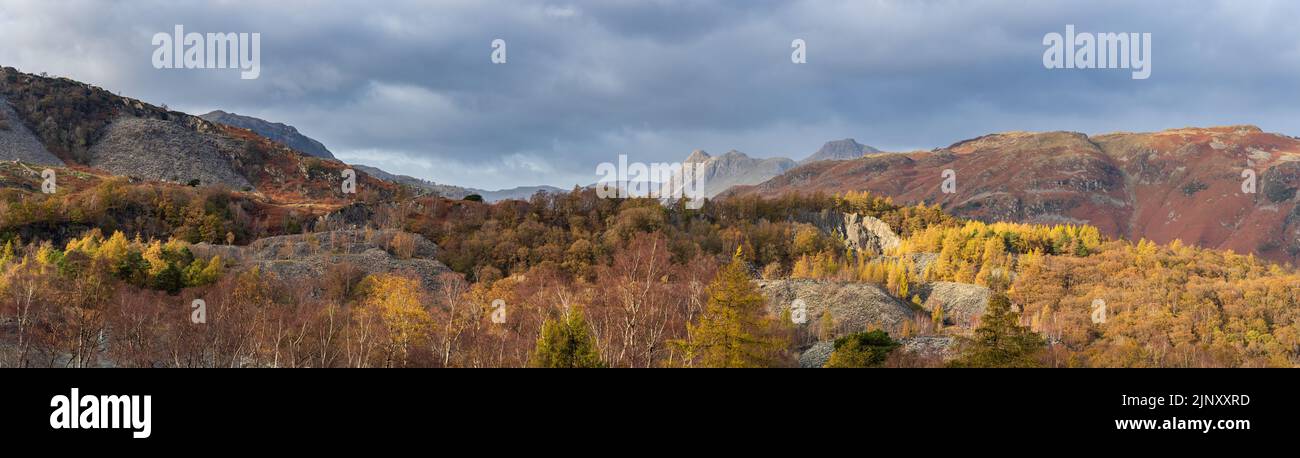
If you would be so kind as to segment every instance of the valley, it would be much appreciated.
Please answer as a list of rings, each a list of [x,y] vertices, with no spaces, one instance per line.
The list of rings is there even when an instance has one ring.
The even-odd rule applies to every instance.
[[[832,141],[803,161],[695,151],[686,160],[705,164],[713,197],[698,209],[651,199],[599,197],[594,189],[522,188],[496,195],[357,166],[357,193],[340,190],[341,171],[354,168],[293,127],[217,111],[198,118],[74,81],[30,75],[6,67],[0,75],[0,367],[151,367],[1291,367],[1300,362],[1300,276],[1293,267],[1299,250],[1296,196],[1300,140],[1249,126],[1186,128],[1147,133],[1012,132],[986,135],[930,151],[890,154],[848,139]],[[956,172],[956,193],[944,194],[939,186],[945,169]],[[190,322],[190,303],[207,303],[206,323]],[[1243,169],[1256,172],[1258,193],[1243,193]],[[58,176],[55,192],[42,192],[44,168]],[[1094,318],[1097,300],[1106,305],[1104,320]]]

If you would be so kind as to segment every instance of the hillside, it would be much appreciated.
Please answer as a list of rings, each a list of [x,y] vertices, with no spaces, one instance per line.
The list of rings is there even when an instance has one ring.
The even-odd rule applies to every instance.
[[[55,78],[24,74],[12,68],[0,68],[0,96],[6,99],[17,119],[7,122],[20,123],[34,134],[44,148],[70,167],[81,167],[148,180],[199,185],[217,185],[258,192],[280,202],[338,206],[352,198],[341,191],[342,171],[348,167],[341,162],[311,157],[248,130],[214,123],[197,117],[116,95],[104,89],[65,78]],[[390,195],[397,191],[396,185],[361,174],[358,178],[358,192]]]
[[[218,110],[198,116],[204,119],[216,123],[246,129],[308,155],[328,159],[335,159],[334,155],[320,142],[302,134],[294,127],[281,123],[276,123],[249,116],[243,116]]]
[[[1177,239],[1200,246],[1255,253],[1273,260],[1295,262],[1300,254],[1300,211],[1295,197],[1300,178],[1300,139],[1264,132],[1252,126],[1176,129],[1150,133],[1120,133],[1092,136],[1068,132],[991,134],[927,152],[873,156],[847,161],[806,164],[762,184],[734,189],[729,195],[777,196],[790,192],[824,192],[865,191],[892,197],[899,203],[936,203],[955,215],[987,221],[1016,221],[1045,224],[1068,223],[1093,225],[1109,236],[1135,240],[1145,238],[1165,244]],[[1258,175],[1257,194],[1242,193],[1243,170],[1249,168]],[[957,187],[955,194],[942,194],[940,186],[945,169],[955,170]]]
[[[787,159],[754,159],[736,151],[714,158],[699,150],[690,157],[725,184],[775,176],[758,185],[740,186],[696,209],[643,198],[603,198],[591,187],[489,203],[416,192],[401,177],[359,167],[357,194],[343,194],[338,182],[345,163],[309,156],[252,132],[117,96],[71,80],[30,76],[6,70],[0,92],[9,104],[11,157],[48,151],[66,166],[0,160],[0,366],[279,367],[489,367],[539,365],[557,326],[584,340],[584,364],[609,367],[929,367],[945,365],[988,367],[1292,367],[1300,365],[1300,276],[1292,265],[1268,261],[1294,248],[1299,140],[1244,126],[1088,136],[1069,132],[993,134],[932,151],[818,161],[796,167]],[[196,298],[207,302],[211,324],[196,334],[185,313]],[[1242,194],[1239,180],[1244,166],[1259,172],[1258,194]],[[989,347],[989,334],[1016,336],[1015,353]],[[957,172],[957,193],[943,195],[937,188],[946,168]],[[41,192],[45,167],[59,178],[54,193]],[[1241,243],[1258,248],[1261,257],[1225,250]]]
[[[40,141],[21,121],[14,110],[3,97],[0,97],[0,161],[18,161],[41,165],[63,165],[62,161],[48,151]]]

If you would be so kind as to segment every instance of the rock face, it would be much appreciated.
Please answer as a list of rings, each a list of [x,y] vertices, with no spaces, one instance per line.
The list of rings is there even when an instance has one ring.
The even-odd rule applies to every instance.
[[[127,175],[146,179],[188,183],[196,179],[200,185],[224,184],[235,189],[251,188],[249,181],[237,172],[231,160],[244,145],[236,140],[226,136],[196,131],[174,122],[153,119],[122,117],[110,124],[101,138],[90,150],[91,158],[89,165],[119,175]]]
[[[300,133],[295,127],[280,123],[271,122],[254,117],[244,116],[218,110],[199,116],[206,120],[217,123],[250,130],[257,134],[282,144],[307,155],[330,159],[335,159],[334,155],[320,142]]]
[[[823,314],[830,313],[836,337],[876,328],[884,330],[891,335],[900,335],[904,323],[912,318],[914,313],[910,307],[894,298],[875,285],[863,283],[843,283],[818,280],[791,279],[787,280],[763,280],[757,282],[763,294],[768,300],[769,311],[778,316],[792,307],[796,300],[802,300],[806,310],[806,321],[797,327],[811,330],[814,336],[820,328]]]
[[[967,329],[972,329],[978,324],[978,320],[985,312],[991,292],[988,288],[978,285],[950,282],[933,282],[922,285],[917,293],[923,301],[922,308],[930,312],[937,306],[942,306],[946,324],[958,326]]]
[[[1098,227],[1106,236],[1168,243],[1175,239],[1209,248],[1249,252],[1276,261],[1300,263],[1300,139],[1262,131],[1254,126],[1173,129],[1149,133],[1117,133],[1091,136],[1073,132],[1011,132],[987,135],[926,152],[872,155],[853,160],[809,162],[759,185],[735,188],[728,194],[776,196],[789,192],[825,192],[866,191],[891,198],[900,204],[936,203],[957,216],[988,221],[1010,221],[1045,224],[1086,223]],[[945,169],[955,171],[956,193],[945,194],[940,191]],[[1256,193],[1242,192],[1245,170],[1254,171],[1258,184]]]
[[[435,259],[438,253],[436,245],[419,235],[403,233],[414,240],[410,258],[403,258],[389,252],[392,240],[401,232],[393,230],[366,231],[358,230],[337,231],[263,238],[245,247],[199,244],[192,246],[191,251],[200,256],[220,255],[224,258],[238,260],[247,266],[255,266],[289,281],[299,279],[305,282],[321,278],[331,264],[348,263],[366,274],[388,273],[395,272],[413,274],[420,278],[425,289],[433,289],[438,285],[437,276],[451,270]]]
[[[733,186],[758,184],[781,174],[797,165],[793,160],[786,158],[770,158],[764,159],[752,158],[743,153],[733,150],[720,156],[714,157],[701,150],[695,150],[683,164],[702,163],[704,168],[703,175],[705,197],[714,197]]]
[[[803,219],[809,222],[823,231],[837,236],[843,240],[846,248],[861,252],[880,254],[898,246],[901,242],[900,237],[884,222],[874,217],[852,213],[847,214],[836,212],[823,211],[823,212],[807,215]]]
[[[830,141],[825,143],[819,150],[810,156],[800,161],[800,164],[829,160],[848,160],[860,158],[865,155],[882,153],[881,151],[873,147],[861,144],[850,138],[847,139]]]
[[[47,150],[41,142],[21,121],[14,110],[3,97],[0,97],[0,160],[13,161],[42,165],[63,166],[63,162]]]

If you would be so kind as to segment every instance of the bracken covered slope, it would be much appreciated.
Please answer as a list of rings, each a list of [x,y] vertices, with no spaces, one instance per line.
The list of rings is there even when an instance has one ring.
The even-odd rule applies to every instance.
[[[759,185],[735,187],[723,196],[748,195],[776,196],[790,192],[824,192],[867,191],[893,197],[896,202],[938,204],[955,215],[987,221],[1013,221],[1037,223],[1088,223],[1110,236],[1168,242],[1176,239],[1206,247],[1255,253],[1269,259],[1294,262],[1300,254],[1300,210],[1296,203],[1296,192],[1300,184],[1300,139],[1264,132],[1253,126],[1224,127],[1175,129],[1151,133],[1117,133],[1093,136],[1070,132],[1012,132],[987,135],[928,152],[878,155],[847,161],[822,161],[801,166]],[[941,191],[945,169],[955,171],[956,193],[946,194]],[[1256,193],[1243,192],[1243,183],[1254,173]]]

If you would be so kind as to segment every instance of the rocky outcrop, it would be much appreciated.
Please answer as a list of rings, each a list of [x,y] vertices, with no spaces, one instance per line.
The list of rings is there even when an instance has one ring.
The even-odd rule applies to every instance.
[[[7,161],[15,161],[39,165],[64,166],[63,162],[47,150],[36,135],[27,128],[14,110],[4,98],[0,96],[0,160]]]
[[[235,169],[231,160],[245,144],[230,137],[197,130],[176,122],[155,119],[120,117],[107,127],[103,136],[90,150],[91,159],[89,165],[117,175],[124,175],[147,179],[186,183],[196,182],[200,185],[223,184],[235,189],[253,188],[248,180]]]
[[[790,310],[798,300],[803,302],[806,312],[806,320],[796,327],[810,330],[814,335],[820,331],[822,316],[829,313],[834,327],[834,337],[874,329],[881,329],[893,335],[900,335],[904,323],[912,318],[914,312],[910,307],[894,298],[874,284],[796,279],[783,280],[763,280],[757,282],[763,294],[768,300],[769,311],[778,316]]]
[[[950,282],[931,282],[921,286],[917,292],[922,301],[922,307],[927,311],[932,311],[936,307],[942,306],[946,324],[968,329],[972,329],[978,324],[978,320],[985,312],[991,292],[988,288],[978,285]]]
[[[295,127],[280,123],[271,122],[253,117],[239,115],[218,110],[199,116],[206,120],[217,123],[250,130],[257,134],[282,144],[307,155],[329,159],[335,159],[334,155],[320,142],[300,133]]]
[[[827,233],[833,234],[844,241],[846,248],[859,252],[881,254],[900,245],[901,239],[886,223],[874,217],[852,213],[844,213],[828,211],[805,215],[802,219],[812,224]]]
[[[342,230],[263,238],[245,247],[199,244],[193,245],[190,250],[198,256],[220,255],[250,267],[257,266],[264,272],[273,273],[283,279],[291,281],[297,279],[307,284],[323,276],[331,264],[349,263],[365,274],[391,273],[395,272],[416,275],[427,290],[438,286],[437,276],[451,270],[435,259],[438,253],[437,246],[421,236],[394,230]],[[409,257],[395,255],[394,237],[406,237],[411,243]]]

